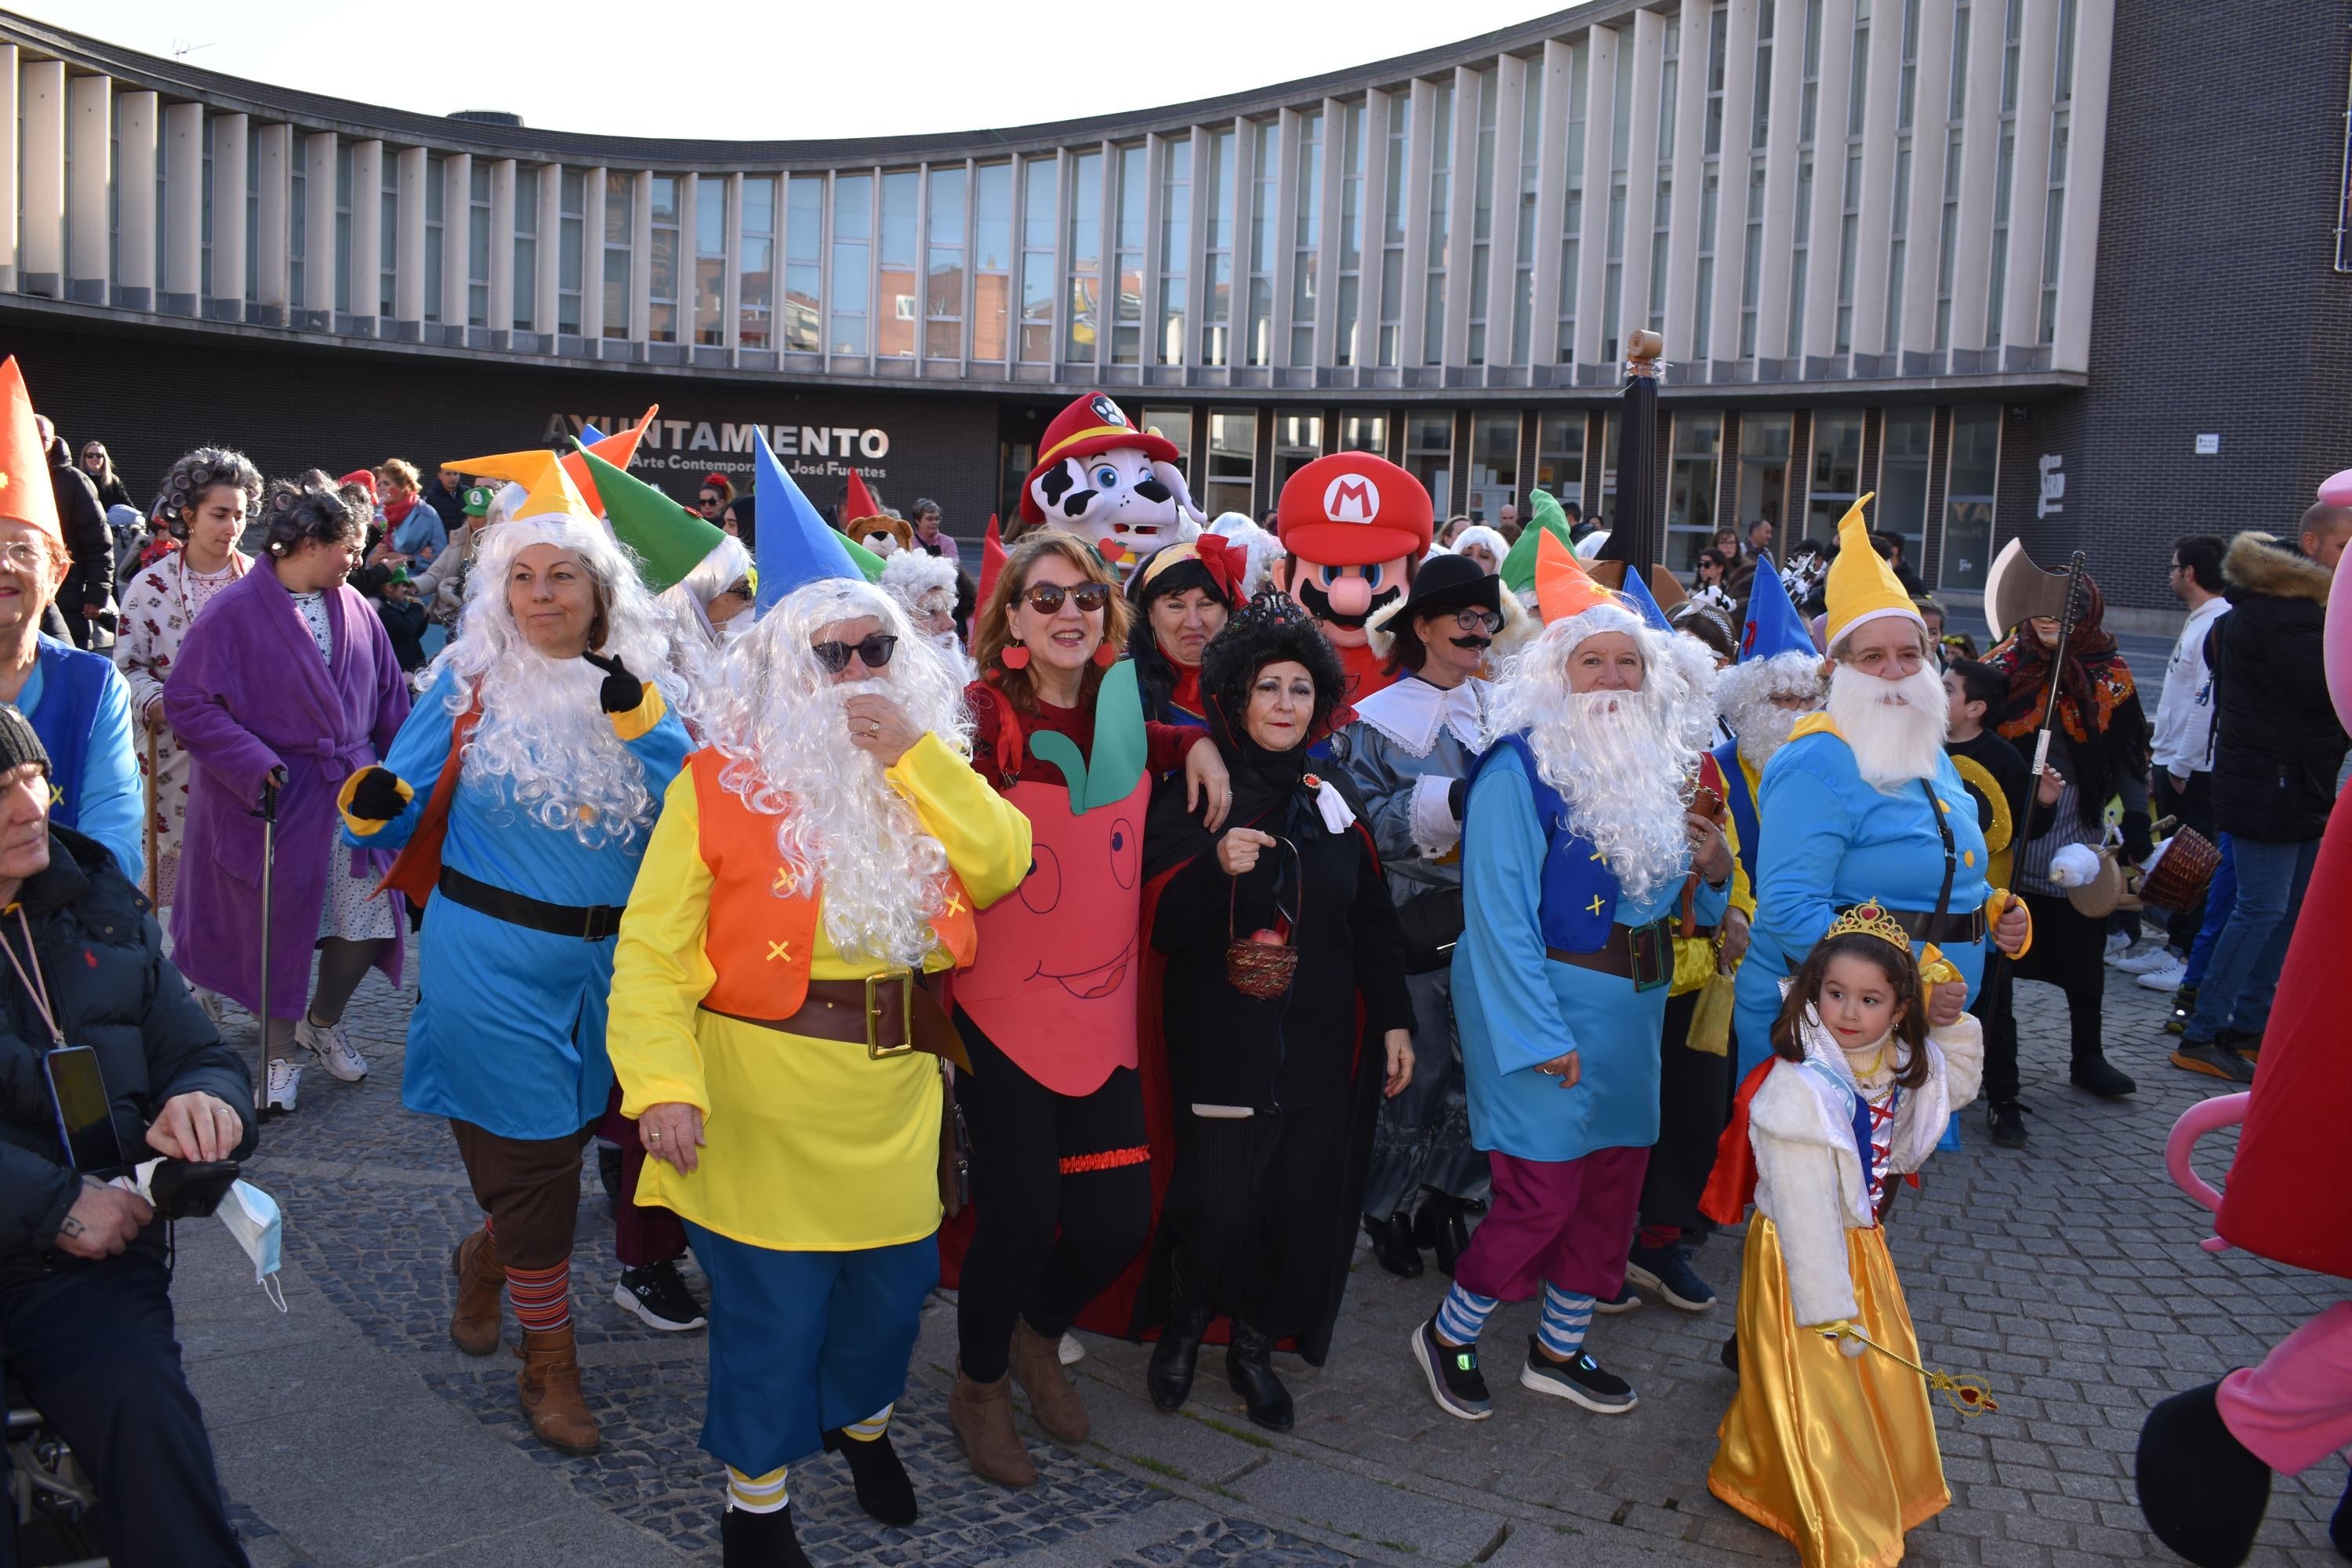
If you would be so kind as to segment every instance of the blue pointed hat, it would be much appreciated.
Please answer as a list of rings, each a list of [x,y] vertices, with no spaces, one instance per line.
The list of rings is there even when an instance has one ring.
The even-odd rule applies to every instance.
[[[579,443],[584,446],[593,445],[606,438],[592,423],[583,421]]]
[[[1629,567],[1624,573],[1620,595],[1627,606],[1634,610],[1647,626],[1661,633],[1671,635],[1673,628],[1641,572]]]
[[[831,578],[866,579],[850,553],[844,536],[827,525],[774,456],[763,431],[755,429],[755,496],[760,515],[755,542],[758,571],[757,610],[763,614],[785,595],[811,582]]]
[[[1790,652],[1818,653],[1806,623],[1796,610],[1777,568],[1768,554],[1759,555],[1751,583],[1738,660],[1743,664]]]

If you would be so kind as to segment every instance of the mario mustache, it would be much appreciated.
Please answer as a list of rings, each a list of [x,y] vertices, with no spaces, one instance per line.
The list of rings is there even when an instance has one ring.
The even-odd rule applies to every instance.
[[[1481,635],[1473,634],[1449,639],[1453,646],[1465,649],[1485,650],[1492,647],[1493,638]]]
[[[1301,578],[1294,589],[1295,595],[1315,620],[1347,628],[1361,628],[1374,614],[1403,595],[1402,586],[1393,586],[1372,596],[1364,614],[1353,616],[1337,614],[1332,610],[1328,592],[1309,576]]]

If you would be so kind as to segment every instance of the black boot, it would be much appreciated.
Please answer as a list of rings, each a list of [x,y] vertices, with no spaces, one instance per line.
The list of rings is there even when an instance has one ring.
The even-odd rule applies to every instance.
[[[1469,1244],[1465,1205],[1457,1199],[1433,1189],[1424,1189],[1423,1201],[1413,1219],[1413,1237],[1419,1247],[1435,1250],[1439,1270],[1451,1279],[1458,1258]]]
[[[725,1568],[813,1568],[798,1542],[790,1507],[762,1514],[729,1507],[721,1516],[722,1563]]]
[[[1384,1220],[1368,1214],[1363,1216],[1363,1226],[1371,1242],[1374,1258],[1384,1269],[1402,1278],[1417,1278],[1423,1272],[1423,1266],[1413,1235],[1413,1222],[1401,1212]]]
[[[2024,1148],[2029,1140],[2022,1120],[2023,1106],[2014,1099],[1990,1100],[1988,1110],[1990,1139],[1996,1145],[2008,1148]]]
[[[2142,1428],[2136,1456],[2135,1477],[2138,1501],[2154,1534],[2167,1547],[2200,1568],[2230,1568],[2245,1561],[2264,1517],[2273,1485],[2273,1471],[2230,1432],[2218,1409],[2215,1383],[2167,1398],[2151,1411]]]
[[[1226,1363],[1232,1388],[1244,1398],[1250,1420],[1273,1431],[1290,1431],[1295,1422],[1294,1401],[1271,1367],[1272,1338],[1234,1317]]]
[[[913,1487],[902,1462],[896,1454],[887,1429],[872,1440],[853,1438],[838,1428],[822,1434],[824,1448],[842,1454],[851,1472],[856,1499],[864,1511],[881,1523],[903,1528],[912,1523],[919,1514]]]
[[[1147,1389],[1156,1407],[1166,1413],[1176,1413],[1186,1402],[1194,1382],[1201,1342],[1213,1316],[1209,1309],[1192,1300],[1181,1270],[1171,1268],[1171,1305],[1161,1333],[1151,1352],[1146,1374]]]

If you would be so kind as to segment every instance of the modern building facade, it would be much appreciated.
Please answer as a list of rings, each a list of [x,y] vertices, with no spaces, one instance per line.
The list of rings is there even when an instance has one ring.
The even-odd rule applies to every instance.
[[[1665,561],[1685,566],[1718,521],[1771,521],[1786,542],[1823,533],[1863,490],[1932,585],[1966,598],[2001,541],[2021,532],[2038,555],[2085,548],[2117,604],[2162,605],[2164,552],[2178,531],[2286,522],[2319,476],[2352,462],[2341,354],[2351,308],[2336,259],[2344,211],[2348,7],[2338,0],[1601,0],[1456,46],[1237,96],[1099,120],[920,138],[764,143],[641,140],[538,131],[494,115],[435,118],[231,79],[0,14],[0,329],[71,438],[106,438],[135,489],[194,440],[235,440],[270,468],[351,468],[399,452],[425,466],[665,406],[640,467],[683,496],[706,471],[744,477],[757,425],[824,506],[856,467],[893,503],[935,495],[961,532],[1006,510],[1045,423],[1070,395],[1101,386],[1186,450],[1192,492],[1207,510],[1262,511],[1297,466],[1337,448],[1377,449],[1421,476],[1441,510],[1495,518],[1537,486],[1613,518],[1621,340],[1643,325],[1664,334],[1659,535]]]

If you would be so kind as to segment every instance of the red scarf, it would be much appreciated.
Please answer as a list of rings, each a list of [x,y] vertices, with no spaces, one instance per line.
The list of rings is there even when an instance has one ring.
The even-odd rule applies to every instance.
[[[1172,706],[1193,717],[1205,717],[1200,688],[1201,670],[1198,666],[1186,666],[1171,658],[1168,665],[1176,673],[1169,700]]]

